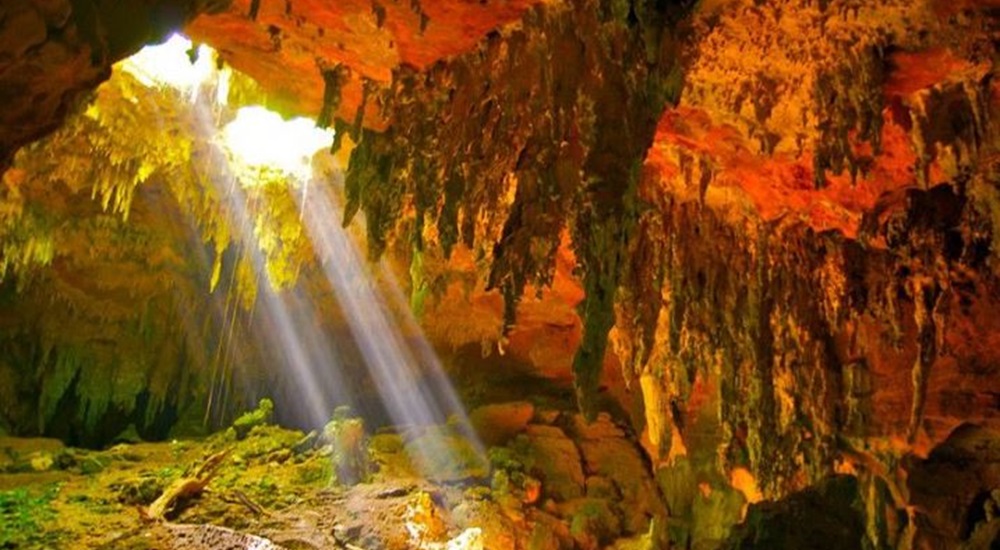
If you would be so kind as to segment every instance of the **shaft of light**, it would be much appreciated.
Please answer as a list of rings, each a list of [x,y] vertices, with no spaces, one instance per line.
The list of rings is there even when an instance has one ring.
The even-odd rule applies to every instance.
[[[447,423],[449,414],[457,418],[457,425],[482,456],[482,445],[469,429],[464,410],[436,355],[425,339],[407,307],[390,308],[373,284],[365,267],[367,261],[346,230],[337,221],[342,215],[331,188],[311,193],[309,201],[300,205],[307,229],[331,287],[335,292],[382,400],[394,423],[400,426],[430,426]],[[418,463],[430,456],[444,457],[450,452],[444,443],[422,438],[427,448],[416,448]],[[394,277],[384,277],[389,297],[396,306],[406,303]],[[396,322],[394,311],[403,315],[403,324],[411,336],[407,338]],[[418,365],[423,367],[427,375],[423,380],[417,378]]]
[[[375,285],[362,252],[339,222],[341,210],[332,188],[321,186],[306,199],[306,190],[311,176],[309,159],[317,148],[331,139],[302,121],[287,121],[260,108],[242,109],[231,127],[220,130],[215,107],[225,105],[216,98],[214,106],[196,91],[212,76],[210,64],[211,52],[203,51],[192,68],[184,52],[191,42],[174,36],[162,50],[146,52],[148,59],[137,58],[134,74],[149,85],[171,84],[188,93],[204,136],[219,146],[212,155],[225,169],[226,176],[213,182],[219,195],[225,199],[231,225],[259,280],[266,281],[265,260],[255,238],[252,220],[247,208],[247,192],[262,183],[257,176],[271,170],[286,174],[326,278],[339,303],[386,412],[397,426],[429,427],[448,423],[449,416],[459,419],[456,425],[482,456],[482,446],[469,428],[464,410],[437,357],[410,313],[397,280],[384,264],[380,265],[382,286]],[[255,326],[261,345],[279,355],[283,375],[291,378],[312,426],[320,426],[328,419],[332,404],[352,401],[343,382],[346,372],[328,334],[320,330],[312,297],[289,292],[276,293],[264,282],[259,287]],[[448,460],[452,451],[443,441],[421,437],[416,451],[418,466],[427,457]],[[217,85],[217,95],[227,89],[224,77]],[[278,132],[296,132],[292,137]]]
[[[292,388],[302,398],[300,402],[309,424],[313,426],[322,426],[329,417],[332,408],[331,403],[350,403],[346,394],[326,395],[323,390],[330,391],[345,387],[340,376],[341,370],[337,355],[331,348],[326,337],[311,320],[316,316],[312,304],[288,292],[278,295],[265,283],[258,285],[258,322],[254,328],[260,344],[270,353],[277,353],[283,366],[283,373],[292,376]],[[236,241],[244,244],[244,254],[248,255],[258,281],[266,281],[265,260],[253,233],[253,223],[247,210],[247,196],[242,185],[238,184],[231,170],[229,157],[217,150],[213,161],[225,168],[225,179],[213,181],[219,196],[224,198],[230,218],[229,223],[238,233]],[[205,135],[215,137],[220,133],[211,105],[198,101],[193,106]],[[290,311],[303,311],[308,319],[294,317]]]

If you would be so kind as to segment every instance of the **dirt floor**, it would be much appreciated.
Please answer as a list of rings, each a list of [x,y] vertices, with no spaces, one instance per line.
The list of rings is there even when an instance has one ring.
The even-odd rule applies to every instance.
[[[323,430],[307,434],[270,425],[267,407],[246,414],[229,429],[202,440],[123,443],[101,451],[67,448],[56,440],[0,438],[0,548],[215,549],[503,549],[658,549],[666,511],[643,454],[627,429],[604,416],[590,426],[572,411],[542,410],[524,401],[481,406],[470,414],[470,423],[367,432],[362,421],[340,410]]]

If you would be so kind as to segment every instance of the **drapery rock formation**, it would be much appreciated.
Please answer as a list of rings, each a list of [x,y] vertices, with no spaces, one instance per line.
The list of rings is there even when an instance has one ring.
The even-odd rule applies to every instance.
[[[744,547],[825,532],[794,530],[793,510],[817,516],[829,509],[859,546],[915,548],[982,544],[996,533],[994,479],[1000,360],[998,190],[995,62],[999,4],[990,1],[716,0],[696,3],[632,0],[575,0],[540,2],[321,2],[260,0],[219,5],[180,2],[176,16],[123,30],[120,18],[92,3],[15,2],[0,13],[0,94],[13,98],[1,108],[0,160],[57,125],[78,93],[105,77],[109,63],[201,11],[185,28],[192,37],[216,47],[222,60],[256,80],[269,103],[336,128],[334,149],[347,153],[345,217],[364,213],[370,253],[409,267],[411,292],[429,335],[443,348],[473,345],[508,354],[555,377],[573,375],[581,410],[591,418],[609,393],[632,414],[669,509],[671,539],[675,545]],[[3,261],[27,247],[9,230]],[[31,302],[31,294],[11,291],[13,303]],[[956,464],[973,464],[978,476],[963,475]],[[42,204],[59,200],[60,192],[47,189]],[[754,524],[729,531],[745,514]]]

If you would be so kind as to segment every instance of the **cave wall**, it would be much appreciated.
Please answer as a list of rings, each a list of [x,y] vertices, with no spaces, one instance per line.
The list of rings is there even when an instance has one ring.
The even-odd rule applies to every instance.
[[[662,116],[639,194],[650,205],[628,250],[637,267],[620,291],[612,340],[627,373],[646,399],[647,449],[658,458],[666,487],[686,487],[694,503],[675,503],[689,523],[679,536],[697,537],[705,519],[695,511],[711,499],[694,488],[739,492],[747,503],[799,497],[835,473],[852,473],[860,482],[852,507],[863,511],[865,543],[878,547],[960,547],[971,533],[931,536],[924,512],[913,508],[912,461],[918,461],[967,422],[986,428],[996,424],[996,261],[994,204],[996,199],[994,45],[995,14],[983,4],[804,2],[756,4],[723,1],[695,14],[682,100]],[[971,485],[935,483],[933,491],[943,495],[966,494]],[[748,548],[776,533],[734,534]]]
[[[70,115],[56,133],[19,151],[2,180],[0,226],[3,244],[2,272],[4,301],[0,334],[3,349],[0,424],[11,434],[56,436],[78,445],[104,445],[131,427],[131,434],[162,439],[179,423],[196,430],[201,426],[210,396],[217,390],[218,369],[225,365],[248,365],[259,361],[252,346],[240,346],[241,355],[220,362],[224,334],[234,322],[225,292],[211,293],[213,265],[222,262],[223,246],[211,237],[218,232],[218,201],[209,190],[195,185],[207,168],[191,166],[191,152],[198,149],[195,122],[170,92],[148,93],[132,76],[120,72],[96,92],[87,109]],[[221,287],[229,289],[233,269],[229,266]]]
[[[0,420],[8,434],[43,434],[86,446],[106,444],[130,428],[133,434],[152,439],[164,438],[194,403],[205,401],[212,355],[211,334],[219,335],[219,319],[212,318],[219,304],[203,298],[207,282],[185,259],[206,256],[196,235],[183,233],[187,225],[178,207],[148,191],[138,192],[129,222],[103,212],[88,196],[73,195],[60,184],[48,185],[47,193],[65,192],[63,201],[29,202],[31,208],[61,206],[60,210],[46,212],[38,223],[52,223],[51,244],[51,263],[28,274],[9,275],[3,286],[5,301],[0,342],[4,354],[0,372],[3,407]],[[197,427],[203,408],[184,420]]]
[[[227,161],[205,123],[207,119],[232,117],[232,110],[216,106],[219,80],[206,83],[192,102],[191,91],[143,83],[128,71],[118,67],[83,108],[68,116],[59,130],[17,152],[0,188],[0,271],[4,300],[0,323],[1,427],[10,434],[54,436],[76,445],[103,446],[123,436],[160,439],[172,434],[195,434],[223,425],[267,394],[283,406],[281,419],[291,425],[311,425],[295,405],[303,381],[285,376],[290,358],[274,340],[276,320],[254,305],[285,290],[290,315],[306,320],[319,315],[331,339],[345,340],[335,329],[344,325],[328,292],[307,309],[300,298],[319,276],[315,270],[299,279],[304,256],[310,254],[288,186],[258,187],[235,203],[228,192],[235,183]],[[253,93],[237,77],[225,79],[235,100]],[[241,222],[234,218],[234,209],[248,217]],[[350,349],[343,349],[345,361],[354,360]]]
[[[579,346],[569,346],[581,407],[609,385],[608,364],[623,365],[622,382],[646,401],[640,424],[667,491],[676,495],[677,541],[721,540],[743,513],[740,504],[795,495],[839,471],[858,475],[867,541],[879,547],[920,541],[920,513],[910,508],[904,458],[925,456],[963,422],[992,426],[996,421],[996,265],[994,239],[996,190],[993,7],[983,3],[731,2],[699,3],[692,11],[657,12],[648,3],[576,2],[530,10],[521,28],[489,39],[480,50],[416,74],[400,71],[389,90],[375,93],[389,123],[387,132],[361,135],[347,175],[348,196],[367,214],[370,242],[419,259],[421,282],[443,291],[427,303],[455,293],[426,266],[446,261],[452,249],[479,270],[478,282],[504,296],[504,330],[509,337],[542,320],[517,321],[524,291],[552,285],[568,256],[576,267],[547,296],[575,297],[565,286],[579,285],[579,327],[558,323]],[[609,335],[615,356],[604,354]],[[655,116],[656,132],[643,130]]]

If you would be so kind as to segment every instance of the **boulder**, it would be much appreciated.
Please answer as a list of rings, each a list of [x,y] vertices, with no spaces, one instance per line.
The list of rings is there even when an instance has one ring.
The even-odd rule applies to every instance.
[[[622,520],[610,502],[604,499],[590,498],[578,498],[559,505],[560,514],[570,522],[570,533],[578,547],[586,550],[604,548],[622,534]]]
[[[733,530],[721,548],[743,550],[781,548],[800,548],[850,550],[872,547],[867,539],[865,523],[862,513],[855,505],[859,498],[857,477],[837,474],[824,479],[808,488],[777,501],[771,501],[750,505],[744,522]]]
[[[366,479],[371,471],[371,467],[367,445],[367,439],[363,420],[359,418],[353,418],[344,412],[338,409],[333,418],[324,428],[319,438],[320,445],[330,449],[336,475],[339,482],[346,485],[353,485]]]
[[[621,494],[620,507],[626,512],[625,532],[631,535],[644,533],[648,530],[650,518],[666,516],[666,510],[650,471],[650,466],[635,443],[627,439],[624,430],[614,425],[604,414],[593,424],[587,425],[580,415],[575,414],[568,430],[577,437],[586,472],[609,481]],[[595,480],[594,490],[599,490],[601,482]]]
[[[272,419],[274,408],[273,402],[270,399],[264,398],[260,400],[256,409],[243,414],[234,421],[232,427],[235,432],[237,441],[245,438],[250,432],[255,427],[268,424]]]
[[[482,480],[487,479],[490,473],[489,460],[478,446],[468,438],[447,427],[435,427],[427,430],[422,434],[406,442],[406,450],[421,475],[438,482],[452,483],[475,479]]]
[[[512,402],[508,403],[486,405],[473,410],[469,415],[469,420],[484,445],[489,446],[502,445],[527,428],[528,423],[532,420],[535,410],[534,406],[528,402]]]
[[[515,445],[519,450],[525,467],[528,473],[540,481],[543,498],[551,498],[558,501],[565,501],[583,496],[585,479],[578,448],[560,429],[552,426],[529,425],[527,431],[515,440]]]

